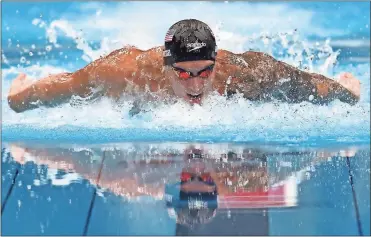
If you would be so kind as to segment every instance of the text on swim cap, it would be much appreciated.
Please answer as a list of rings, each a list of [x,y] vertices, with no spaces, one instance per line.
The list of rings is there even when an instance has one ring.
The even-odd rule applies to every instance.
[[[188,48],[193,47],[191,48],[196,48],[197,47],[198,48],[207,46],[205,45],[207,44],[202,42],[202,43],[197,42],[193,43],[189,43],[185,46]]]

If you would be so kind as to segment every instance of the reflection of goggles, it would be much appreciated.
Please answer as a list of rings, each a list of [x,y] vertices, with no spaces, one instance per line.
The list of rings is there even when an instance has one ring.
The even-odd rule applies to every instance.
[[[187,79],[194,77],[208,78],[211,74],[213,70],[214,66],[214,64],[207,67],[208,68],[203,69],[195,74],[193,73],[177,67],[173,66],[172,67],[174,71],[180,79],[186,80]]]
[[[209,184],[214,184],[214,182],[211,176],[210,177],[210,173],[204,173],[201,175],[197,175],[193,173],[186,172],[182,172],[181,175],[181,181],[183,182],[187,182],[191,181],[196,180]]]

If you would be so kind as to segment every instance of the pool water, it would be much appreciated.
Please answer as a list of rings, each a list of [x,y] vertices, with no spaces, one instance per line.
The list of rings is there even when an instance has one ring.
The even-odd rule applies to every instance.
[[[2,234],[29,235],[203,235],[370,235],[370,229],[370,31],[370,2],[256,2],[216,2],[94,2],[22,3],[2,2],[2,207]],[[307,103],[294,104],[276,103],[256,104],[238,97],[228,100],[220,96],[211,96],[202,107],[191,107],[181,102],[171,105],[161,104],[133,117],[129,115],[133,101],[129,97],[121,107],[105,97],[90,104],[75,96],[70,103],[51,108],[41,108],[17,114],[9,108],[6,98],[12,81],[19,72],[24,72],[35,80],[49,74],[80,69],[94,60],[126,45],[134,45],[144,50],[162,44],[165,32],[172,23],[185,18],[196,18],[208,23],[216,35],[218,47],[239,53],[250,49],[269,53],[277,59],[311,72],[320,73],[334,79],[343,71],[350,72],[361,81],[361,101],[354,106],[335,101],[324,107]],[[184,155],[192,145],[202,148],[205,155],[196,154],[196,159],[219,177],[221,193],[217,197],[218,208],[204,208],[205,201],[192,203],[193,210],[175,208],[166,204],[171,190],[175,196],[181,174],[189,162]]]
[[[18,142],[3,144],[2,159],[2,234],[7,235],[194,235],[370,235],[370,150],[368,146],[302,147],[289,148],[285,146],[223,143],[216,144],[200,143],[127,143],[86,145],[72,144],[57,145]],[[199,168],[202,174],[215,173],[212,177],[218,188],[217,205],[206,198],[200,198],[191,205],[189,199],[180,199],[179,180],[192,169]],[[173,201],[168,203],[170,195]]]
[[[310,144],[355,143],[369,144],[370,139],[370,22],[369,2],[299,3],[201,3],[162,2],[150,3],[81,2],[41,3],[16,3],[4,2],[3,7],[2,36],[2,136],[4,140],[37,140],[41,141],[91,143],[133,141],[147,141],[270,142]],[[144,50],[162,44],[164,34],[171,23],[188,16],[206,21],[215,32],[219,48],[230,50],[236,53],[251,50],[267,52],[276,58],[312,72],[321,73],[334,79],[342,71],[351,72],[362,82],[361,100],[355,107],[336,101],[327,106],[315,106],[309,103],[293,104],[279,104],[275,103],[255,104],[238,97],[228,100],[219,96],[211,96],[202,107],[191,107],[180,102],[170,106],[161,103],[134,117],[129,116],[133,101],[129,97],[120,108],[112,101],[105,98],[90,104],[75,96],[70,103],[53,108],[42,108],[18,114],[9,108],[6,97],[12,80],[20,71],[35,79],[54,73],[77,70],[99,57],[125,45],[134,45]],[[192,9],[183,14],[178,14],[185,6]],[[203,9],[209,9],[210,15],[203,14]],[[157,19],[155,24],[151,19]]]

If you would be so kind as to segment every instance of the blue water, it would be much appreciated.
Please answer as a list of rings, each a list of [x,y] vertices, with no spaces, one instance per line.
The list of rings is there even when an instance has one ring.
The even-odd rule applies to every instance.
[[[370,163],[370,2],[364,2],[217,2],[54,2],[20,3],[2,2],[2,204],[5,208],[2,217],[3,234],[30,235],[82,235],[85,227],[88,235],[200,235],[204,234],[243,235],[349,235],[370,234],[370,195]],[[209,24],[218,38],[218,47],[236,52],[254,50],[266,52],[278,59],[299,67],[334,78],[341,72],[346,71],[355,75],[362,82],[361,101],[354,106],[335,101],[325,107],[308,103],[294,104],[255,104],[237,97],[230,100],[217,96],[210,97],[203,107],[190,107],[182,103],[171,105],[160,104],[134,117],[128,116],[132,101],[129,97],[121,108],[107,98],[88,104],[76,97],[71,103],[51,108],[41,108],[18,114],[9,108],[6,99],[11,81],[20,71],[35,79],[54,73],[77,70],[99,57],[125,45],[134,45],[144,50],[162,44],[164,35],[170,24],[185,18],[197,18]],[[120,188],[126,178],[141,177],[139,187],[155,187],[160,193],[164,191],[162,184],[176,182],[184,164],[182,160],[184,149],[195,142],[218,157],[231,151],[238,153],[251,149],[256,156],[267,155],[269,187],[288,183],[288,190],[294,191],[296,204],[274,208],[219,209],[210,221],[195,228],[176,223],[176,211],[166,208],[163,199],[149,195],[132,202]],[[172,166],[148,164],[137,167],[133,161],[149,158],[173,160]],[[102,153],[107,150],[116,154],[102,160]],[[97,185],[99,170],[103,170],[101,180],[108,182]],[[223,167],[234,166],[234,162],[226,161]],[[314,55],[314,63],[307,59]],[[165,152],[167,158],[158,156]],[[218,170],[218,165],[210,167]]]
[[[243,142],[273,142],[315,145],[333,143],[357,143],[368,144],[370,140],[370,58],[369,2],[287,3],[193,3],[169,2],[143,3],[137,2],[108,3],[100,2],[81,3],[77,2],[39,3],[3,3],[2,40],[3,73],[2,82],[3,140],[28,140],[78,142],[139,141],[167,140],[172,141]],[[238,52],[251,49],[270,53],[280,60],[296,65],[307,66],[312,71],[334,77],[342,71],[349,71],[362,81],[361,102],[353,107],[335,100],[330,106],[316,106],[306,103],[297,105],[271,104],[258,105],[237,98],[232,101],[226,101],[222,98],[212,97],[203,108],[191,108],[181,103],[170,106],[163,105],[133,118],[128,115],[132,102],[129,98],[123,107],[118,108],[110,100],[106,99],[87,105],[75,98],[82,106],[63,105],[52,109],[42,108],[18,114],[9,109],[6,98],[11,80],[20,72],[25,72],[31,77],[36,79],[51,73],[77,70],[98,57],[124,45],[130,44],[144,49],[162,44],[164,32],[174,21],[191,17],[206,21],[213,29],[218,39],[218,47]],[[311,55],[315,56],[314,64],[310,64],[306,58]],[[210,11],[207,15],[202,12],[206,9]],[[269,36],[271,40],[266,41],[265,36]],[[332,60],[335,65],[327,63]]]
[[[80,144],[45,144],[34,142],[2,143],[2,235],[9,235],[108,235],[362,235],[370,235],[370,151],[368,146],[344,146],[317,148],[251,144],[161,143],[125,143],[84,145]],[[175,201],[180,193],[177,187],[181,172],[201,162],[206,166],[207,172],[215,172],[214,180],[219,180],[217,206],[211,205],[191,215],[190,208],[180,208],[176,203],[165,205],[166,195],[171,195]],[[259,194],[262,198],[241,201],[238,207],[232,208],[233,202],[225,198],[228,193],[222,192],[223,187],[227,187],[230,195],[241,195],[236,192],[234,188],[244,187],[247,192],[242,197],[247,198]],[[203,159],[191,158],[202,155]],[[272,207],[272,199],[277,201]]]

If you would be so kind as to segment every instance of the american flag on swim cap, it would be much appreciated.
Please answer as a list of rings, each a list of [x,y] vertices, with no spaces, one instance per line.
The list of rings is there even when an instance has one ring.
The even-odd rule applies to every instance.
[[[169,42],[173,40],[172,39],[176,30],[175,29],[172,29],[168,30],[168,31],[165,36],[165,42]]]
[[[195,19],[186,19],[178,22],[172,25],[165,35],[164,50],[170,50],[171,56],[163,56],[164,61],[164,65],[171,65],[177,62],[189,61],[202,60],[210,60],[215,61],[217,53],[216,50],[216,43],[215,38],[209,26],[205,23]]]

